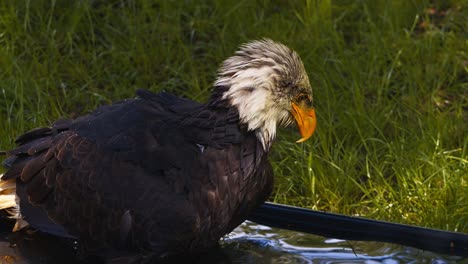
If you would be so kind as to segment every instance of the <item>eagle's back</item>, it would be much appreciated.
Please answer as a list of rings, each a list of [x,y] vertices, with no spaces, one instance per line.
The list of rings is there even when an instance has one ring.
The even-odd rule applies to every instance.
[[[158,254],[171,254],[203,251],[215,245],[219,238],[240,224],[252,209],[267,198],[272,188],[272,172],[266,160],[267,156],[254,134],[239,125],[236,109],[203,105],[164,93],[156,94],[140,90],[138,99],[130,99],[99,108],[90,114],[73,120],[59,120],[49,128],[42,128],[30,131],[17,139],[19,146],[8,153],[10,157],[4,162],[9,168],[2,180],[17,178],[17,194],[20,199],[21,214],[32,226],[44,231],[59,235],[79,238],[87,251],[96,252],[111,249],[138,250],[149,250]]]

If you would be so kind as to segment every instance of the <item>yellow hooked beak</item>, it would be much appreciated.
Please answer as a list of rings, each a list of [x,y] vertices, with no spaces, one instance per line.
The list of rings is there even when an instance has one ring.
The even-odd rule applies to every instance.
[[[315,109],[313,108],[309,108],[301,107],[295,103],[293,101],[292,106],[292,110],[293,108],[292,115],[293,115],[295,119],[300,133],[302,137],[302,138],[295,142],[300,143],[306,141],[307,139],[311,137],[315,130],[316,126],[316,118]]]

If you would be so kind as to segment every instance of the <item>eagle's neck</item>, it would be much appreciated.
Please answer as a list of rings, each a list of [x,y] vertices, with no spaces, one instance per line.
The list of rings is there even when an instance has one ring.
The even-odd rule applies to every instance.
[[[241,89],[236,90],[230,89],[228,94],[224,95],[231,106],[238,108],[240,123],[246,125],[249,131],[254,131],[258,140],[260,141],[265,151],[269,150],[276,136],[277,120],[277,115],[273,109],[275,109],[274,102],[270,97],[269,92],[263,89],[259,89],[252,91]]]
[[[272,69],[265,67],[251,71],[248,70],[239,72],[233,76],[222,76],[216,81],[215,85],[218,92],[218,99],[226,104],[230,107],[235,107],[238,111],[241,124],[246,125],[249,131],[254,131],[258,140],[260,141],[265,151],[269,150],[276,136],[277,125],[287,119],[288,113],[278,106],[276,99],[278,95],[274,93],[274,80],[270,79],[274,74]],[[269,76],[267,79],[265,76]]]
[[[248,131],[253,131],[266,152],[269,150],[276,136],[276,127],[277,125],[276,118],[271,118],[271,112],[264,109],[273,107],[258,92],[253,94],[250,92],[241,92],[240,90],[236,93],[226,96],[226,94],[230,87],[220,87],[218,86],[209,103],[210,105],[225,108],[234,107],[237,111],[239,115],[239,123],[247,128]]]

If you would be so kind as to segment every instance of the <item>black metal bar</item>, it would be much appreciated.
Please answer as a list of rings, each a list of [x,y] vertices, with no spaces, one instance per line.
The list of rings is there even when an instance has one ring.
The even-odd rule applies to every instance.
[[[414,226],[393,223],[368,219],[318,211],[278,204],[269,203],[265,203],[253,212],[247,219],[257,223],[273,227],[320,235],[326,237],[350,240],[387,242],[409,246],[443,254],[461,256],[468,256],[468,234],[438,230]]]

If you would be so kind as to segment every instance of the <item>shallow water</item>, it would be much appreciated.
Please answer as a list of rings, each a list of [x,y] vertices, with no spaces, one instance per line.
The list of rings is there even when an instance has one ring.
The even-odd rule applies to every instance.
[[[234,263],[301,263],[326,264],[361,263],[371,264],[378,263],[392,264],[401,263],[430,263],[434,264],[451,263],[468,263],[468,258],[441,255],[409,247],[386,243],[347,241],[322,237],[313,235],[267,227],[247,221],[221,240],[219,249],[215,250],[210,254],[199,259],[192,259],[186,263],[205,263],[209,264]],[[9,225],[0,221],[0,263],[36,264],[57,263],[79,263],[76,257],[73,242],[69,242],[49,236],[36,234],[28,236],[24,235],[13,235],[8,231]]]
[[[233,263],[324,263],[365,263],[369,264],[380,263],[390,264],[403,263],[431,263],[435,264],[450,263],[468,263],[468,258],[449,256],[442,255],[409,247],[387,243],[350,241],[329,238],[313,235],[267,227],[247,221],[226,237],[222,242],[223,247],[226,251],[228,255],[232,255]]]

